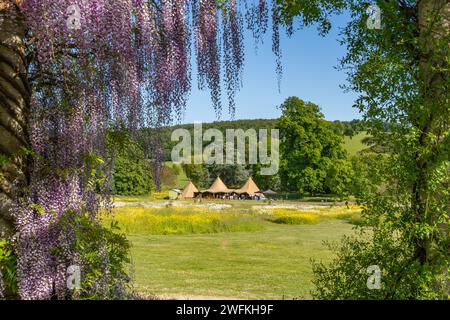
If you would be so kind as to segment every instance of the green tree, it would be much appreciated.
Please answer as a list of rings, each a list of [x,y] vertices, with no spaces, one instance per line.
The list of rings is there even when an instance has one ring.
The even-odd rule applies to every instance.
[[[368,153],[356,154],[351,159],[351,163],[353,174],[350,185],[351,185],[351,194],[355,196],[358,201],[372,196],[383,188],[383,182],[385,174],[384,168],[387,165],[388,155],[384,154]]]
[[[280,131],[281,138],[280,155],[281,158],[280,173],[282,184],[291,190],[296,190],[302,195],[306,193],[314,194],[324,192],[328,190],[325,181],[330,168],[337,159],[345,160],[346,154],[342,146],[342,137],[335,134],[325,120],[318,106],[312,103],[303,101],[296,97],[289,97],[280,107],[282,114],[277,124]]]
[[[164,165],[162,169],[161,178],[161,182],[164,187],[168,189],[171,189],[176,187],[176,183],[177,183],[175,171],[173,168],[166,165]]]
[[[278,173],[273,175],[261,175],[261,169],[262,165],[261,164],[258,164],[254,165],[250,165],[249,168],[252,174],[252,177],[254,181],[261,190],[262,191],[264,191],[268,189],[273,189],[271,190],[277,191],[281,190],[281,183],[280,176]]]
[[[153,180],[151,167],[151,163],[145,158],[142,146],[131,135],[128,131],[123,128],[117,128],[114,130],[109,130],[107,138],[107,144],[109,152],[114,160],[114,169],[113,173],[114,185],[114,194],[119,195],[147,195],[153,190]]]
[[[150,164],[146,161],[142,159],[135,160],[120,156],[115,161],[114,172],[113,176],[114,180],[114,194],[119,195],[148,195],[152,190],[153,183]]]
[[[204,167],[204,165],[200,163],[201,164],[196,164],[193,157],[192,157],[190,163],[182,163],[181,166],[189,180],[193,182],[196,187],[199,188],[209,187],[208,182],[209,184],[209,178],[208,173]]]
[[[248,171],[244,165],[234,164],[230,165],[222,164],[212,164],[208,165],[205,165],[205,169],[209,178],[209,186],[219,175],[223,182],[230,188],[240,188],[246,181],[250,175],[249,171]]]
[[[326,175],[325,184],[331,193],[338,195],[340,199],[348,198],[351,192],[351,185],[354,173],[352,167],[351,162],[345,159],[336,159],[329,168]]]
[[[385,284],[382,297],[415,299],[422,298],[449,298],[449,215],[450,140],[449,136],[450,66],[449,52],[450,34],[450,3],[446,0],[400,1],[375,1],[381,12],[382,23],[380,28],[369,28],[367,10],[369,3],[365,1],[332,2],[325,0],[313,2],[317,12],[311,15],[311,9],[300,1],[278,1],[288,23],[297,17],[310,23],[318,22],[323,26],[330,11],[338,12],[344,8],[351,10],[352,19],[344,30],[342,42],[348,45],[348,52],[341,62],[348,75],[350,89],[360,94],[356,106],[364,115],[373,138],[389,146],[386,163],[383,169],[383,186],[361,200],[366,209],[363,214],[371,226],[371,233],[362,235],[372,240],[364,242],[356,238],[344,242],[337,250],[340,259],[327,266],[319,264],[315,267],[316,298],[373,298],[375,293],[364,288],[363,278],[354,278],[354,269],[359,266],[366,267],[369,263],[378,265],[385,280],[395,279],[394,285]],[[379,256],[375,259],[366,259],[375,249],[386,256],[396,256],[395,265]],[[361,290],[352,293],[356,281]]]

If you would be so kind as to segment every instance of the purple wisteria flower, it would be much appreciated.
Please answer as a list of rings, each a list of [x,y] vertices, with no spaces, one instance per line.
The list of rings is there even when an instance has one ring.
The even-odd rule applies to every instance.
[[[25,17],[35,55],[30,67],[34,90],[31,102],[30,137],[33,155],[30,182],[26,198],[17,203],[14,209],[19,234],[18,247],[18,276],[19,294],[24,299],[67,298],[66,267],[75,264],[83,266],[83,262],[73,249],[77,236],[61,226],[62,218],[68,214],[81,216],[87,214],[95,221],[101,207],[105,205],[110,208],[109,194],[112,189],[111,167],[114,161],[105,146],[105,137],[108,128],[123,124],[134,133],[145,127],[160,126],[170,123],[174,116],[180,115],[184,109],[191,86],[191,51],[195,52],[199,87],[210,91],[214,108],[220,115],[222,81],[228,98],[230,111],[234,113],[236,92],[241,88],[244,62],[244,16],[255,38],[260,39],[268,28],[268,4],[263,0],[247,5],[247,1],[229,0],[219,7],[216,0],[178,0],[162,1],[127,0],[23,0],[21,9]],[[273,49],[279,58],[279,23],[274,0],[273,9]],[[110,277],[105,247],[98,249],[105,260],[103,274]],[[95,184],[95,172],[105,172],[104,184]],[[106,286],[108,280],[97,282],[98,287]],[[77,19],[75,28],[71,28],[71,19]],[[76,8],[76,17],[69,8]],[[115,290],[121,292],[122,288],[119,284]],[[0,293],[2,284],[0,275]]]

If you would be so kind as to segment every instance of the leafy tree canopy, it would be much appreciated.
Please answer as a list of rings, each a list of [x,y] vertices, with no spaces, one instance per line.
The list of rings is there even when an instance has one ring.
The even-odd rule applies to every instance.
[[[335,134],[325,120],[318,106],[312,103],[303,101],[296,97],[290,97],[280,107],[282,114],[277,124],[280,130],[281,142],[281,179],[283,186],[292,190],[298,190],[300,194],[309,193],[314,194],[330,190],[325,182],[328,174],[338,173],[329,170],[337,160],[346,160],[346,153],[342,146],[343,138]]]

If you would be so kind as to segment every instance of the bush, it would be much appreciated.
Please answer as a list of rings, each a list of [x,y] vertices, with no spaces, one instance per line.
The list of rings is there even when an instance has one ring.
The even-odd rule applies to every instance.
[[[118,157],[115,162],[114,173],[114,194],[119,195],[133,196],[149,194],[152,190],[153,186],[153,182],[150,165],[144,160],[132,160],[122,157]]]
[[[172,168],[174,172],[175,175],[178,176],[182,173],[182,169],[181,165],[174,163],[172,163]]]

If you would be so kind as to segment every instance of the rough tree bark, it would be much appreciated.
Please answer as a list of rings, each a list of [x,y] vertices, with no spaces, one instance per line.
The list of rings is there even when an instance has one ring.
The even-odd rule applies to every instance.
[[[442,141],[430,139],[431,136],[439,137],[448,122],[448,103],[449,95],[448,88],[445,84],[449,76],[448,69],[448,64],[450,44],[443,43],[443,39],[448,39],[450,28],[450,0],[422,0],[417,3],[420,37],[419,42],[420,50],[419,74],[422,85],[420,89],[423,98],[421,108],[417,115],[414,124],[420,133],[418,141],[418,151],[415,161],[417,174],[413,186],[412,206],[415,213],[416,221],[420,223],[433,223],[433,215],[428,212],[427,203],[430,193],[428,185],[430,169],[436,162],[439,145]],[[418,238],[416,242],[416,258],[423,264],[430,262],[429,245],[429,239]]]
[[[14,198],[20,195],[21,190],[27,182],[27,167],[26,154],[22,151],[29,146],[29,140],[27,132],[27,119],[31,92],[28,82],[28,66],[25,43],[26,29],[24,21],[20,11],[20,0],[0,0],[0,236],[11,236],[14,232],[14,221],[9,209]]]

